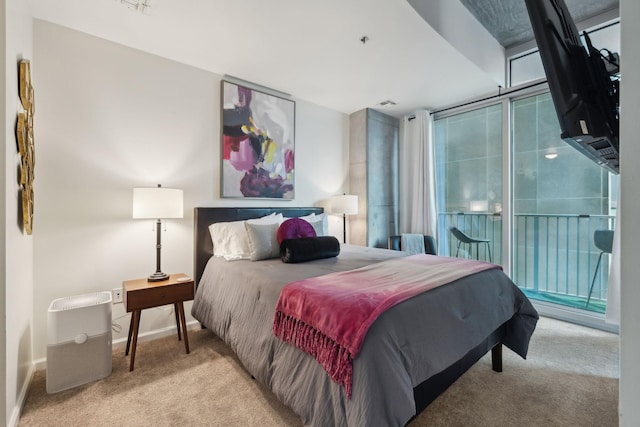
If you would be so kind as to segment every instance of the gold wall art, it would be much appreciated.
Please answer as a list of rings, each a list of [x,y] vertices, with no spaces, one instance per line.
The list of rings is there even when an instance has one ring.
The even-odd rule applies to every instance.
[[[16,128],[18,151],[21,157],[19,179],[23,226],[27,234],[31,235],[33,228],[34,194],[33,186],[35,162],[35,154],[33,130],[33,119],[35,107],[34,96],[34,91],[31,83],[30,60],[21,60],[19,63],[19,94],[22,107],[24,111],[18,112],[17,126]]]

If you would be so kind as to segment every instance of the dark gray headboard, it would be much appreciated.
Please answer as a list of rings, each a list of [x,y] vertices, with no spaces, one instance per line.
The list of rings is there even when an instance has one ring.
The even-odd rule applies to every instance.
[[[323,212],[323,208],[309,207],[258,208],[248,207],[239,208],[235,207],[231,208],[227,207],[195,207],[194,212],[194,275],[196,286],[199,282],[207,262],[213,254],[213,246],[208,227],[212,223],[244,220],[256,218],[274,213],[282,213],[284,217],[297,217],[311,214],[312,213],[319,214]]]

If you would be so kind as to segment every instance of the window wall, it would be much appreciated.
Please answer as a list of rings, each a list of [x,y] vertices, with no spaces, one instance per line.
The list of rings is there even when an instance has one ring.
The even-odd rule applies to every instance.
[[[601,250],[594,242],[595,230],[614,230],[618,177],[607,172],[560,139],[560,129],[552,100],[544,83],[544,71],[538,51],[533,49],[513,56],[508,61],[509,87],[520,86],[496,99],[494,103],[449,110],[434,116],[434,145],[436,153],[436,185],[438,209],[439,254],[454,256],[459,247],[448,228],[455,226],[472,236],[487,239],[495,263],[501,264],[517,285],[547,314],[607,329],[602,316],[594,313],[604,313],[606,306],[609,256],[604,254],[598,266]],[[607,51],[620,53],[619,22],[609,22],[588,30],[593,45],[606,55]],[[468,250],[463,244],[458,255],[487,260],[490,253],[483,245]]]
[[[594,244],[594,231],[600,229],[613,229],[613,212],[614,200],[610,197],[611,175],[559,138],[560,129],[549,92],[538,92],[516,98],[507,97],[496,104],[435,118],[433,135],[436,160],[436,182],[439,236],[438,249],[440,254],[455,256],[459,245],[449,230],[452,225],[471,236],[489,240],[489,247],[480,245],[470,248],[463,244],[458,255],[489,261],[489,249],[494,263],[503,264],[515,283],[533,299],[603,313],[606,303],[608,268],[608,257],[604,257],[596,276],[596,265],[600,251]],[[508,158],[511,172],[504,187],[503,158]],[[505,241],[509,247],[502,248]]]

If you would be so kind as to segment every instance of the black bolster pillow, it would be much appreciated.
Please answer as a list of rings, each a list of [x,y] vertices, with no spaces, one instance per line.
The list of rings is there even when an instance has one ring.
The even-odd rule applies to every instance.
[[[320,237],[310,237],[290,239],[286,239],[281,242],[280,249],[280,256],[283,263],[296,263],[319,259],[334,257],[338,255],[340,251],[340,243],[334,236],[322,236]]]

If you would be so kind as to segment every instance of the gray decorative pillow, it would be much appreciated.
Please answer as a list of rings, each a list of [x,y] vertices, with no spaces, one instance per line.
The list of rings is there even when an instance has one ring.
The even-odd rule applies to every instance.
[[[245,225],[249,241],[250,255],[250,259],[253,261],[280,257],[280,248],[277,239],[277,231],[279,227],[279,223],[265,224],[257,224],[247,222]]]

